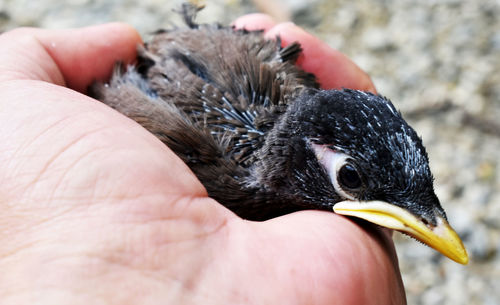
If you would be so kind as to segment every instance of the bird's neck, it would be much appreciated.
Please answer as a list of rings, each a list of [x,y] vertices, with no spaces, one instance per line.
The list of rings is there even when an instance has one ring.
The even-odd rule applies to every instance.
[[[294,124],[298,121],[292,117],[291,113],[287,111],[267,134],[264,144],[257,152],[256,162],[253,166],[248,185],[255,187],[263,192],[262,198],[269,198],[274,207],[267,207],[271,210],[276,209],[277,214],[286,214],[281,210],[289,212],[307,209],[315,209],[330,210],[334,203],[340,200],[330,182],[329,178],[320,164],[308,141]]]

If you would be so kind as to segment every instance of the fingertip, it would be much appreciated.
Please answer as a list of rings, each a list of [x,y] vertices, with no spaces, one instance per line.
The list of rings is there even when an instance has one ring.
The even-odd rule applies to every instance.
[[[249,31],[262,30],[266,31],[276,25],[276,23],[272,17],[266,14],[258,13],[248,14],[238,18],[232,24],[235,28],[240,29],[245,29]]]
[[[271,29],[267,32],[265,36],[270,39],[274,38],[278,35],[283,37],[284,38],[288,38],[292,37],[297,36],[297,38],[301,38],[306,32],[301,28],[296,25],[292,22],[283,22],[285,23],[280,23],[276,25]]]
[[[139,33],[135,28],[130,25],[126,23],[120,22],[113,22],[97,26],[101,32],[108,32],[116,35],[115,38],[119,39],[122,43],[129,44],[133,44],[135,45],[143,43],[142,39]],[[94,28],[92,26],[87,29]],[[86,29],[88,28],[83,28]]]

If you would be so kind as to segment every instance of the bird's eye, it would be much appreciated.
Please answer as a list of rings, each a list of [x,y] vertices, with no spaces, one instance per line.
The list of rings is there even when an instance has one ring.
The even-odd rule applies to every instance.
[[[362,183],[361,179],[359,174],[354,166],[348,163],[346,163],[339,169],[338,174],[338,181],[340,185],[349,189],[353,190],[358,188],[361,187]]]
[[[344,153],[336,150],[326,145],[320,145],[312,143],[312,147],[320,164],[324,167],[337,194],[343,198],[349,200],[356,200],[356,196],[363,186],[363,182],[361,173],[351,157]]]

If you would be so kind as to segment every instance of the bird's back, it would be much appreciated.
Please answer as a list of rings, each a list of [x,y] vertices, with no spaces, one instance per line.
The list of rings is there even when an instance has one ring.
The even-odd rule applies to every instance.
[[[210,130],[211,135],[219,142],[224,144],[226,149],[235,160],[243,165],[247,165],[252,162],[252,152],[258,149],[263,139],[262,135],[272,127],[277,118],[286,108],[287,104],[306,88],[317,87],[314,77],[295,67],[294,63],[301,50],[297,43],[282,49],[277,42],[264,39],[261,32],[236,31],[228,27],[223,28],[216,25],[195,25],[194,28],[184,28],[157,33],[140,56],[150,65],[145,74],[151,88],[164,100],[172,102],[180,109],[200,128]]]

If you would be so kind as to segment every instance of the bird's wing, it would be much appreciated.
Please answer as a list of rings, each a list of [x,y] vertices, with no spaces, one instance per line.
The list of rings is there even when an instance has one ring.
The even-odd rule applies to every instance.
[[[154,92],[150,90],[147,83],[135,69],[130,68],[125,72],[117,68],[110,83],[105,85],[98,83],[94,84],[91,89],[91,94],[104,103],[137,122],[153,134],[177,154],[191,169],[206,188],[210,196],[218,200],[223,199],[228,202],[237,202],[241,199],[252,195],[251,190],[243,190],[238,178],[248,175],[245,169],[235,162],[227,153],[227,146],[213,138],[208,130],[200,127],[197,122],[193,122],[186,113],[168,101],[164,100]],[[224,189],[212,186],[224,185]]]

